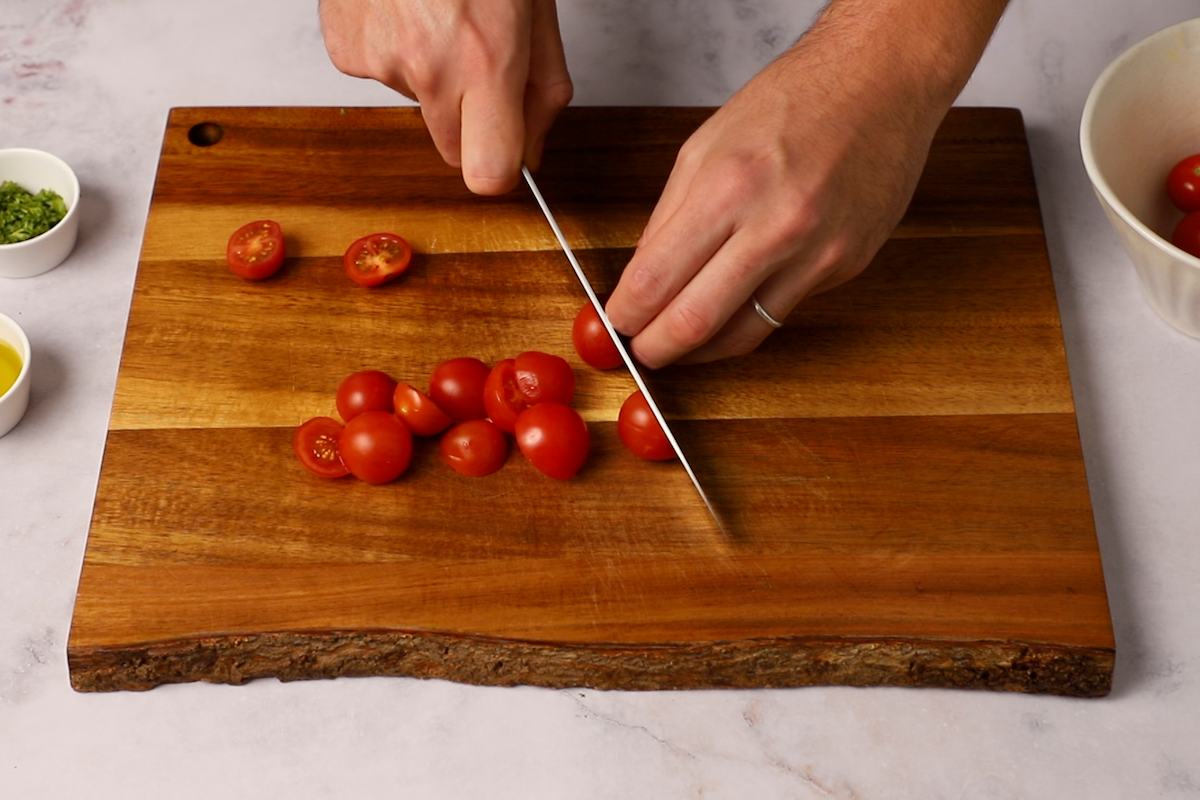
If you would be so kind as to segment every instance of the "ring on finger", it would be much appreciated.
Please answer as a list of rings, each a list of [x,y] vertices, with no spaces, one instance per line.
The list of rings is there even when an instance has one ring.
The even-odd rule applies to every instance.
[[[775,318],[771,313],[766,310],[755,295],[751,295],[751,300],[755,311],[761,319],[767,323],[773,328],[777,329],[783,327],[783,322]]]

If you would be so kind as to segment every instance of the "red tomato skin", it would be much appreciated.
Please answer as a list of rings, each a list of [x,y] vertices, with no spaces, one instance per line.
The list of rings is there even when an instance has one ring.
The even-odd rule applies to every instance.
[[[519,449],[540,472],[554,479],[567,480],[575,476],[586,461],[590,446],[590,436],[586,424],[575,410],[565,405],[554,403],[541,403],[525,410],[518,416],[515,427],[516,439]]]
[[[414,435],[427,437],[439,434],[451,425],[453,421],[430,397],[408,384],[402,382],[397,384],[393,397],[394,412],[410,429]]]
[[[586,302],[579,311],[572,327],[572,341],[576,352],[583,361],[594,368],[601,370],[614,369],[622,364],[622,358],[591,302]]]
[[[231,236],[227,244],[226,258],[228,266],[233,273],[248,281],[256,281],[265,279],[275,274],[281,266],[285,258],[285,245],[281,227],[277,222],[270,220],[256,220],[240,227]]]
[[[367,235],[352,242],[343,255],[343,268],[348,277],[358,285],[370,288],[377,287],[393,280],[407,271],[412,259],[412,250],[410,244],[402,237],[393,233],[381,232]]]
[[[1194,212],[1186,215],[1178,224],[1171,237],[1172,244],[1193,256],[1200,258],[1200,212]]]
[[[366,411],[356,416],[346,424],[339,441],[342,459],[352,475],[368,483],[381,484],[391,482],[403,474],[410,464],[412,453],[412,436],[403,422],[392,414],[381,411]]]
[[[343,477],[349,473],[340,455],[339,441],[343,428],[341,423],[329,417],[317,417],[307,421],[297,428],[293,437],[293,449],[303,466],[313,474],[321,478],[332,479]]]
[[[618,418],[618,436],[627,449],[641,459],[651,461],[664,461],[673,459],[675,454],[666,435],[651,411],[643,393],[639,390],[630,395],[622,405]]]
[[[503,431],[510,434],[514,432],[517,415],[526,408],[527,404],[516,383],[515,359],[504,359],[494,365],[485,382],[483,396],[486,413],[493,423]]]
[[[1168,195],[1177,208],[1186,213],[1200,212],[1200,152],[1184,158],[1174,166],[1168,175],[1166,186]]]
[[[508,456],[509,446],[507,437],[493,422],[483,419],[476,419],[457,424],[443,435],[439,447],[442,460],[458,473],[470,477],[481,477],[494,473],[502,467]]]
[[[394,410],[393,399],[397,384],[391,376],[379,370],[363,370],[347,376],[339,385],[336,395],[336,406],[339,414],[346,423],[357,415],[367,411],[384,411],[390,413]]]
[[[529,406],[546,402],[569,405],[573,398],[575,386],[575,375],[568,362],[559,356],[537,351],[527,351],[517,355],[514,361],[515,379],[519,390],[526,399]]]
[[[429,395],[434,402],[455,421],[484,418],[486,414],[483,397],[485,384],[490,371],[487,365],[477,358],[463,357],[445,361],[435,369],[431,378]]]

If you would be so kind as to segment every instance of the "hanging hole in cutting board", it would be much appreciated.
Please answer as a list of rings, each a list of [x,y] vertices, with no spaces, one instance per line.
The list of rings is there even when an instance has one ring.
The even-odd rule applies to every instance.
[[[208,147],[217,144],[223,136],[223,129],[220,124],[213,122],[203,122],[192,126],[188,131],[188,140],[194,145],[200,147]]]

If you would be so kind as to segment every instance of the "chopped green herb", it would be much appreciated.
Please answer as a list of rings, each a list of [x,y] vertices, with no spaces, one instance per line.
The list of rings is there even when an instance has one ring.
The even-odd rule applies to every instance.
[[[4,181],[0,186],[0,244],[11,244],[27,240],[46,232],[62,220],[67,211],[66,204],[59,194],[49,189],[43,189],[34,195],[13,181]]]

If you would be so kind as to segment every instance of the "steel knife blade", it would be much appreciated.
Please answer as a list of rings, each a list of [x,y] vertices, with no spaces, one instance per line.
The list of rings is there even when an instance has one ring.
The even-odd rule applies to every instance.
[[[620,354],[623,361],[646,400],[650,410],[661,427],[675,454],[691,481],[696,491],[719,529],[725,529],[720,516],[702,486],[655,400],[621,336],[612,325],[588,279],[528,168],[523,166],[522,173],[557,241],[574,272],[588,299]]]

